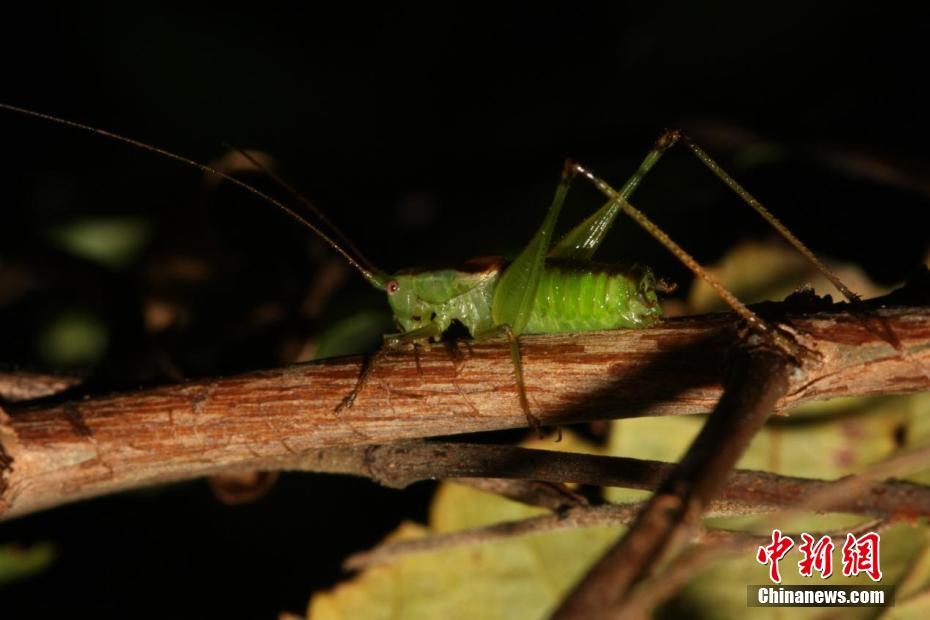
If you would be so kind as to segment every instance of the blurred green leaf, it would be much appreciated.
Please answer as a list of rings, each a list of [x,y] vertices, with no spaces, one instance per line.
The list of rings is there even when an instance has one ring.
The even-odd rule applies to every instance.
[[[37,349],[43,360],[52,367],[77,367],[91,365],[101,359],[106,351],[109,338],[107,328],[98,317],[88,312],[73,310],[65,310],[53,317],[42,329],[38,338]]]
[[[314,594],[307,616],[312,620],[384,619],[403,618],[407,620],[540,618],[551,612],[564,594],[618,535],[619,528],[593,528],[530,536],[430,553],[417,554],[387,565],[374,567],[330,591]],[[440,486],[432,506],[429,527],[405,523],[391,536],[391,540],[416,538],[500,521],[526,518],[541,513],[538,509],[458,485],[447,483]]]
[[[836,300],[840,295],[824,276],[817,271],[806,259],[780,239],[764,242],[752,241],[742,242],[731,249],[721,261],[707,269],[743,302],[752,303],[767,300],[779,301],[806,284],[812,286],[817,293],[822,295],[829,294]],[[886,294],[890,289],[873,284],[861,269],[852,265],[826,260],[827,265],[854,291],[865,298]],[[697,279],[689,292],[688,304],[691,313],[724,311],[729,308],[704,281]]]
[[[44,569],[52,563],[56,555],[54,547],[49,543],[41,543],[27,548],[14,545],[0,545],[0,585],[31,576]]]
[[[365,352],[381,340],[382,335],[392,331],[392,326],[390,318],[385,312],[374,310],[363,310],[336,322],[323,332],[319,339],[313,359],[321,359]]]
[[[65,250],[113,269],[118,269],[126,266],[137,256],[149,238],[150,228],[147,222],[139,218],[127,217],[115,217],[107,218],[100,217],[80,219],[54,228],[48,233],[52,241]]]

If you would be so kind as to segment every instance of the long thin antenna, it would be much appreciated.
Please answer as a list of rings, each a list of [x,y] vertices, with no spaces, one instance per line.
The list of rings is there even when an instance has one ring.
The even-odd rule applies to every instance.
[[[0,102],[0,108],[25,115],[78,129],[133,146],[180,162],[227,181],[275,206],[311,230],[337,252],[368,281],[377,288],[384,290],[389,276],[380,270],[366,268],[345,249],[317,226],[285,204],[252,186],[232,176],[212,167],[152,145],[118,134],[74,121]]]
[[[315,204],[289,183],[247,151],[224,141],[223,146],[228,149],[237,152],[257,169],[267,176],[275,183],[282,188],[329,227],[331,231],[338,237],[347,249],[352,252],[359,262],[372,271],[378,271],[359,249]]]

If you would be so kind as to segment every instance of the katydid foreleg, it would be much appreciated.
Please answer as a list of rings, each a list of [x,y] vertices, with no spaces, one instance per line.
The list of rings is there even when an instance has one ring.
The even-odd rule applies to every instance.
[[[416,348],[420,342],[436,338],[442,335],[442,330],[440,325],[436,323],[431,323],[423,327],[403,333],[384,335],[382,346],[370,357],[364,363],[363,368],[352,390],[335,409],[336,414],[352,406],[357,397],[372,375],[376,367],[383,357],[392,351],[397,350],[407,344],[413,344]]]

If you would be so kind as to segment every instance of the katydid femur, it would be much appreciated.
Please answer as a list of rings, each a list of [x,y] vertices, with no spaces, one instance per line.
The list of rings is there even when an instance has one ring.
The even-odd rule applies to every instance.
[[[518,256],[508,264],[502,258],[468,262],[460,269],[401,271],[392,275],[373,266],[325,216],[274,174],[272,178],[310,207],[321,223],[316,224],[282,202],[236,178],[210,166],[133,139],[76,122],[2,103],[0,108],[76,128],[168,157],[223,179],[277,207],[313,231],[375,287],[386,292],[400,333],[385,336],[385,345],[364,368],[358,382],[337,410],[351,405],[362,390],[379,354],[398,345],[438,340],[454,321],[461,323],[475,340],[504,335],[510,342],[517,398],[530,426],[539,431],[539,421],[532,415],[523,378],[519,341],[520,335],[650,327],[663,317],[657,294],[667,289],[647,267],[623,268],[590,261],[616,217],[622,210],[660,242],[700,278],[704,279],[742,319],[780,348],[795,355],[800,347],[787,335],[769,326],[732,294],[665,233],[629,202],[630,196],[667,149],[680,142],[817,267],[852,303],[859,299],[783,225],[699,147],[678,131],[664,131],[631,178],[617,191],[583,166],[568,161],[552,202],[541,225]],[[572,180],[579,174],[592,182],[610,200],[553,245],[551,235]]]

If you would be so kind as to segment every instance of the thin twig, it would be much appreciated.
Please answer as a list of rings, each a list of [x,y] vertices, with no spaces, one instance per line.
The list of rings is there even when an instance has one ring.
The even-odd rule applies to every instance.
[[[312,451],[265,464],[270,468],[345,474],[367,477],[391,488],[403,488],[420,480],[453,478],[493,492],[499,491],[488,487],[512,480],[548,483],[573,483],[601,487],[616,487],[654,491],[670,476],[677,464],[658,461],[506,446],[449,442],[413,441],[386,445]],[[806,510],[840,512],[878,517],[897,515],[930,516],[930,487],[905,481],[869,482],[851,482],[848,478],[837,481],[810,479],[749,470],[735,470],[728,479],[719,499],[764,508],[780,508],[813,498],[827,497],[828,501],[819,500],[817,505],[804,506]],[[839,485],[843,485],[839,492],[831,491]],[[543,502],[525,501],[538,506]],[[557,504],[545,506],[557,510]]]
[[[370,566],[390,562],[413,554],[438,551],[461,546],[479,544],[533,534],[601,526],[620,526],[629,524],[644,505],[644,502],[577,507],[557,514],[548,514],[445,534],[440,534],[418,539],[385,543],[370,550],[350,555],[342,565],[347,570],[361,570]],[[725,502],[714,502],[707,516],[737,516],[755,513],[756,509],[742,505]]]
[[[525,504],[545,508],[552,511],[562,511],[572,508],[588,506],[589,502],[583,495],[574,491],[561,482],[550,482],[535,480],[521,480],[497,478],[454,478],[450,481],[489,493],[498,495]]]

